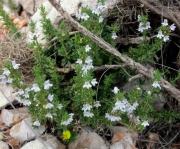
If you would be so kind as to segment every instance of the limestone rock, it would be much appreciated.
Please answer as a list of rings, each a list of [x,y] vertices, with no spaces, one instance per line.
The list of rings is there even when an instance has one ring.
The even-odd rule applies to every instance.
[[[11,102],[13,102],[15,100],[15,96],[13,94],[13,88],[11,86],[5,85],[0,84],[0,109],[2,109],[3,108]]]
[[[34,140],[30,142],[29,142],[22,147],[20,148],[23,149],[48,149],[48,148],[44,143],[44,141],[40,139],[35,139],[37,140]],[[51,147],[51,149],[52,149],[52,148]]]
[[[66,148],[65,145],[64,145],[54,136],[48,134],[44,134],[46,135],[41,136],[41,138],[45,143],[46,145],[54,149],[65,149]]]
[[[28,112],[27,108],[18,108],[20,109],[15,109],[11,110],[3,109],[1,112],[1,121],[7,126],[11,126],[11,125],[16,123],[25,118],[28,117]]]
[[[105,142],[97,133],[93,132],[88,132],[84,130],[83,131],[79,136],[78,136],[76,141],[72,143],[67,147],[70,149],[108,149],[108,148],[105,143]]]
[[[59,142],[56,138],[57,137],[55,137],[51,135],[44,135],[44,136],[28,143],[24,145],[21,149],[65,149],[65,146]]]
[[[27,118],[23,120],[19,123],[18,123],[11,128],[10,131],[10,135],[14,138],[20,141],[21,142],[27,141],[34,138],[38,137],[45,131],[45,127],[43,126],[37,127],[39,128],[34,128],[32,125],[32,123],[31,118]]]
[[[0,141],[0,149],[9,149],[9,145],[6,143],[2,141]]]
[[[137,133],[129,131],[127,128],[123,127],[115,126],[117,127],[113,127],[112,130],[113,133],[112,144],[110,147],[110,149],[136,149],[135,144],[136,141],[135,141],[138,135],[137,134]]]

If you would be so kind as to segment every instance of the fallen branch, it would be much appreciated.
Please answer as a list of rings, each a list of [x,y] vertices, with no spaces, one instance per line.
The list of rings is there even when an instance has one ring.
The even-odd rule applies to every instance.
[[[56,0],[49,0],[50,2],[63,17],[63,19],[64,19],[80,32],[91,39],[94,42],[100,47],[106,51],[107,52],[117,57],[126,65],[132,69],[136,70],[138,73],[148,78],[153,79],[153,71],[148,69],[139,63],[135,62],[134,60],[127,56],[122,54],[108,43],[101,38],[97,36],[91,32],[81,25],[71,17],[68,13],[64,11],[60,4],[61,3],[56,2]],[[169,94],[180,102],[180,90],[179,90],[172,85],[167,81],[163,79],[160,80],[161,87],[165,89]]]
[[[120,37],[116,39],[116,43],[118,43],[124,45],[135,44],[139,44],[143,42],[143,37],[128,37],[126,38]],[[152,37],[147,37],[146,40],[149,41],[150,41],[151,38],[154,38]]]
[[[101,71],[107,69],[116,69],[121,68],[126,66],[124,65],[104,65],[100,66],[95,66],[93,70],[94,71]],[[75,67],[73,64],[69,66],[64,68],[57,68],[57,71],[60,73],[66,74],[69,73],[69,72],[74,70],[75,68]]]

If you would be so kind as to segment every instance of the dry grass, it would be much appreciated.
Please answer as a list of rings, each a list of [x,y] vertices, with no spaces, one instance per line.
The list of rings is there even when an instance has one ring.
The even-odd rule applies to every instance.
[[[32,80],[32,72],[33,60],[33,56],[32,49],[31,49],[28,47],[24,36],[22,36],[19,38],[18,39],[13,37],[13,36],[6,35],[3,40],[0,40],[0,67],[2,68],[5,62],[9,60],[16,60],[16,62],[21,64],[22,73],[23,73],[25,81],[29,81],[28,82]]]

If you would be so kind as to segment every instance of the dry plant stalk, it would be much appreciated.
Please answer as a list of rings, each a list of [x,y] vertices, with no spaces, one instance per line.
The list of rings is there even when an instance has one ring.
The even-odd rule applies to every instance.
[[[16,38],[11,35],[6,34],[6,35],[3,40],[0,40],[0,67],[1,69],[4,65],[6,61],[10,60],[14,60],[21,64],[21,67],[23,75],[24,75],[24,79],[29,82],[30,81],[32,80],[32,72],[33,60],[33,56],[32,49],[29,48],[27,44],[24,36],[23,35],[19,38]]]
[[[49,0],[49,1],[63,17],[66,21],[80,32],[91,39],[94,42],[100,47],[106,51],[107,52],[117,57],[126,65],[132,69],[137,71],[140,75],[141,74],[146,77],[152,79],[153,77],[153,71],[152,71],[148,69],[144,66],[139,63],[135,62],[134,60],[127,56],[122,54],[116,49],[111,45],[105,41],[101,38],[97,36],[88,30],[72,18],[61,6],[56,0]],[[169,94],[180,102],[180,90],[179,90],[172,85],[167,81],[163,79],[161,79],[160,83],[161,85]]]

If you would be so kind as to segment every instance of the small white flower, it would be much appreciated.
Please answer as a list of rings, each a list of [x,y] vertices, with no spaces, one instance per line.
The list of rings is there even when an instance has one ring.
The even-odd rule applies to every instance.
[[[95,80],[97,79],[93,79],[91,82],[92,86],[97,86],[95,85],[99,83]]]
[[[113,32],[111,38],[115,40],[115,38],[116,40],[118,36],[117,35],[115,32]]]
[[[11,62],[14,69],[19,69],[20,64],[16,64],[15,60],[11,61]]]
[[[140,124],[145,127],[148,126],[149,126],[149,125],[148,121],[145,121]]]
[[[82,64],[82,60],[80,59],[79,58],[76,62],[76,63],[81,65]]]
[[[147,30],[151,28],[150,23],[151,22],[146,22],[145,30],[146,29]]]
[[[96,7],[92,10],[92,14],[93,13],[99,16],[107,7],[106,6],[101,4],[102,3],[98,3]]]
[[[151,95],[151,91],[147,91],[147,94],[150,95]]]
[[[39,121],[40,120],[36,120],[33,124],[33,126],[39,127],[41,125]]]
[[[175,31],[176,27],[175,24],[172,24],[170,27],[171,32],[172,31]]]
[[[138,22],[142,21],[141,20],[141,15],[138,15]]]
[[[44,88],[45,90],[49,90],[53,85],[54,84],[51,84],[49,80],[46,80],[44,83]]]
[[[88,52],[91,50],[91,47],[88,45],[85,46],[85,51]]]
[[[143,23],[145,22],[140,22],[139,25],[138,31],[142,33],[147,30],[151,28],[150,23],[150,22]]]
[[[57,107],[60,111],[63,107],[63,105],[62,104],[58,104],[58,107]]]
[[[152,87],[161,89],[161,87],[158,81],[154,81],[152,85]]]
[[[76,19],[77,17],[80,21],[80,19],[83,20],[87,21],[89,19],[89,15],[85,13],[76,13]]]
[[[163,26],[168,26],[168,20],[167,19],[163,19],[165,20],[161,23],[162,25]]]
[[[94,115],[92,112],[88,111],[84,111],[83,113],[84,117],[88,117],[92,118]]]
[[[123,99],[122,101],[118,100],[117,102],[116,100],[115,106],[113,108],[112,112],[115,112],[119,110],[123,112],[126,112],[128,107],[129,107],[129,103],[128,103],[127,99]]]
[[[108,113],[106,113],[105,116],[105,118],[112,122],[119,121],[122,119],[118,116],[111,115]]]
[[[161,30],[159,30],[157,36],[157,38],[162,39],[164,36]]]
[[[51,119],[53,119],[53,117],[51,113],[48,113],[44,116]]]
[[[101,106],[100,101],[95,101],[94,106],[95,107],[97,108]]]
[[[34,83],[32,86],[31,90],[35,92],[39,92],[40,90],[40,89],[38,85],[39,84]]]
[[[2,75],[4,75],[8,77],[10,75],[10,71],[6,68],[4,68],[3,71]]]
[[[66,121],[61,122],[61,124],[66,126],[70,124],[72,124],[70,123],[74,120],[73,119],[74,114],[72,112],[71,114],[70,112],[69,117]]]
[[[164,35],[163,41],[165,42],[169,41],[169,36],[167,34],[165,37]]]
[[[89,65],[90,63],[91,65],[93,61],[91,57],[89,55],[85,60],[85,64]]]
[[[90,111],[92,109],[92,105],[88,104],[84,104],[82,108],[83,111]]]
[[[93,87],[92,86],[90,82],[88,81],[84,83],[83,88],[89,89]]]
[[[139,87],[135,88],[138,90],[141,90],[141,88]]]
[[[48,95],[48,99],[51,103],[53,101],[54,97],[54,95],[50,94]]]
[[[115,88],[111,91],[115,94],[117,94],[119,91],[118,87],[113,87]]]
[[[102,23],[104,19],[101,15],[99,18],[99,23]]]
[[[51,109],[55,106],[51,103],[46,103],[48,104],[44,107],[47,109]]]
[[[85,60],[85,64],[82,66],[83,76],[85,73],[86,75],[88,71],[94,68],[93,63],[92,65],[93,61],[92,59],[89,55]]]

